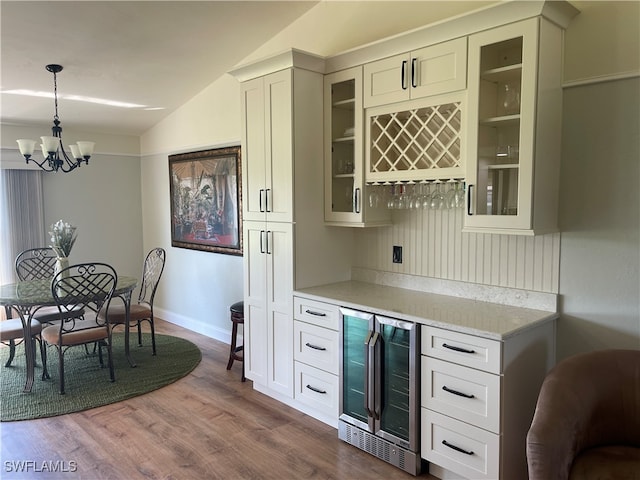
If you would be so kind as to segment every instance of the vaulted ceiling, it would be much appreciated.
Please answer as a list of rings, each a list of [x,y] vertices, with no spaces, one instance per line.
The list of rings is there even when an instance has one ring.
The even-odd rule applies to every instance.
[[[63,126],[108,133],[141,134],[227,72],[285,28],[320,3],[315,1],[17,1],[1,0],[0,5],[1,28],[0,119],[3,123],[48,124],[53,118],[53,75],[44,69],[46,64],[55,63],[65,67],[57,76],[60,118]],[[124,108],[70,99],[71,94],[93,99],[131,103],[136,106]],[[423,8],[421,22],[428,23],[431,10],[435,21],[451,13]],[[487,2],[449,2],[452,9],[469,10]]]

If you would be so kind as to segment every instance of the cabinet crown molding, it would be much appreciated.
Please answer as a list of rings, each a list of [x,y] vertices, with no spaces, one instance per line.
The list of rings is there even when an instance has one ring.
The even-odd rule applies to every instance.
[[[329,73],[410,51],[417,48],[432,45],[526,19],[541,16],[556,24],[565,30],[571,21],[580,11],[566,0],[533,0],[529,1],[515,0],[508,0],[467,13],[446,19],[364,45],[349,50],[326,58],[325,63],[325,72]]]
[[[242,82],[263,76],[267,74],[293,67],[300,68],[320,73],[325,73],[325,61],[324,57],[298,49],[293,48],[277,54],[254,62],[241,65],[228,72],[239,81]]]

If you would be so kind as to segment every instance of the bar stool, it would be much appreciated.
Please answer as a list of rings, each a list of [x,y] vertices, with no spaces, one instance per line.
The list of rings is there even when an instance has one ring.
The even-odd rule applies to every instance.
[[[243,362],[242,367],[242,374],[241,381],[245,382],[245,371],[243,358],[243,354],[238,352],[243,352],[243,346],[237,346],[237,337],[238,325],[244,323],[244,301],[233,303],[230,308],[230,317],[233,324],[232,327],[230,353],[227,366],[227,370],[230,370],[235,359],[236,360]]]

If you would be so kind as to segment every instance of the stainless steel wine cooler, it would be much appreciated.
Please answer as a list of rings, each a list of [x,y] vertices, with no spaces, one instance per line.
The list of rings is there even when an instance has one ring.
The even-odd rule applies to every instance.
[[[419,324],[412,323],[345,308],[341,308],[341,343],[340,366],[342,377],[340,397],[339,438],[415,476],[421,472],[419,418],[419,401],[418,380],[420,373]]]

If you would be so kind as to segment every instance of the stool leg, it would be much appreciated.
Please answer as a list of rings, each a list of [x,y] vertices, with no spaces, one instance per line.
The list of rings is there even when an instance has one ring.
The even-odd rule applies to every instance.
[[[231,341],[230,354],[226,370],[230,370],[233,364],[234,359],[234,355],[236,347],[237,327],[237,323],[233,322],[231,337]],[[244,366],[244,361],[243,364]]]

